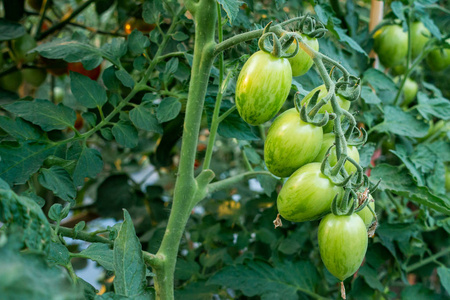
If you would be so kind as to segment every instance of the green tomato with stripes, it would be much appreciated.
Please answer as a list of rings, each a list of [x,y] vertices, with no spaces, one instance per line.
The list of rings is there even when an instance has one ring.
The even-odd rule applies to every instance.
[[[263,51],[258,51],[251,56],[244,65],[239,75],[236,86],[235,100],[237,109],[243,120],[252,125],[260,125],[272,119],[279,111],[287,98],[290,91],[292,80],[292,71],[288,60],[284,58],[279,58]]]

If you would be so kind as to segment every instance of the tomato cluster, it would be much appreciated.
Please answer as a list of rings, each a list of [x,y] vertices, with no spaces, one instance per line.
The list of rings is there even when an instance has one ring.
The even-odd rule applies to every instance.
[[[322,219],[320,223],[318,237],[322,260],[329,271],[342,281],[357,271],[363,260],[367,249],[368,239],[367,230],[374,220],[374,200],[357,213],[341,216],[330,213],[332,203],[335,198],[339,201],[344,197],[344,188],[333,183],[331,179],[322,173],[321,163],[335,140],[335,136],[332,132],[335,123],[330,120],[323,128],[303,121],[297,108],[292,108],[279,115],[273,122],[268,131],[264,147],[264,161],[269,171],[276,176],[288,178],[279,193],[277,200],[277,207],[280,215],[288,221],[301,222]],[[249,124],[258,125],[270,120],[279,112],[290,91],[292,76],[304,75],[311,67],[313,62],[308,54],[301,49],[294,57],[288,59],[277,57],[264,51],[257,52],[250,57],[240,72],[236,87],[236,106],[242,118]],[[323,85],[316,88],[303,98],[301,105],[307,105],[316,93],[318,102],[328,94],[327,88]],[[359,164],[359,152],[355,146],[348,146],[347,155]],[[345,110],[350,109],[350,102],[338,94],[336,98],[340,107]],[[316,40],[302,36],[302,41],[317,52],[318,44]],[[328,158],[330,165],[334,166],[337,162],[336,152],[333,147]],[[329,100],[319,111],[319,113],[334,112]],[[350,174],[357,170],[353,164],[346,162],[344,168]],[[294,42],[287,52],[293,52],[297,46]]]

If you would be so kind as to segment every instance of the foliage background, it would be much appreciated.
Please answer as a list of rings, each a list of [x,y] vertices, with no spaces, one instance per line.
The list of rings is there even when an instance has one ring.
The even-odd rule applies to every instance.
[[[149,89],[131,96],[127,105],[120,107],[121,97],[126,97],[135,81],[143,76],[148,63],[142,54],[146,44],[151,58],[157,53],[162,36],[170,27],[173,10],[180,5],[175,1],[107,1],[97,0],[47,37],[35,34],[41,17],[28,7],[14,20],[0,23],[3,41],[6,33],[25,29],[37,38],[40,56],[83,62],[86,68],[102,64],[102,74],[98,85],[74,73],[67,76],[50,77],[37,89],[24,82],[17,93],[2,90],[0,94],[0,219],[4,224],[0,230],[0,292],[10,296],[21,292],[24,299],[39,295],[52,300],[55,294],[70,299],[116,299],[112,291],[122,295],[119,282],[129,275],[118,273],[120,247],[129,243],[136,248],[135,232],[143,249],[155,254],[165,231],[177,169],[194,42],[194,24],[188,13],[182,17],[163,54],[178,53],[159,62],[150,76]],[[329,32],[320,41],[320,51],[340,62],[354,75],[362,77],[364,84],[362,97],[352,108],[359,122],[371,133],[368,143],[360,149],[362,166],[371,169],[371,180],[384,179],[374,196],[380,225],[374,238],[370,240],[365,262],[356,275],[345,282],[349,299],[445,299],[450,289],[449,249],[450,213],[449,193],[445,189],[445,169],[450,159],[448,124],[450,117],[448,69],[437,74],[422,63],[412,76],[420,85],[419,97],[406,111],[392,104],[397,88],[387,70],[372,68],[368,55],[374,42],[368,29],[370,3],[363,1],[245,1],[239,8],[235,1],[223,1],[222,17],[232,16],[232,23],[226,17],[225,38],[249,30],[262,27],[271,20],[278,22],[309,12],[326,25]],[[177,299],[326,299],[338,297],[338,281],[323,267],[317,247],[317,222],[299,223],[284,222],[283,227],[274,230],[272,222],[276,216],[276,197],[282,181],[261,176],[241,183],[231,190],[216,192],[194,208],[181,243],[175,276]],[[249,164],[256,170],[263,169],[263,134],[270,124],[258,128],[247,125],[235,111],[220,124],[211,168],[220,179],[244,172]],[[233,105],[235,82],[240,67],[258,47],[256,39],[225,51],[225,69],[233,75],[222,104],[224,112]],[[414,1],[416,16],[443,35],[450,26],[447,1]],[[127,209],[124,222],[103,230],[107,237],[82,252],[78,245],[55,234],[82,238],[94,218],[113,218],[119,222],[124,217],[123,208]],[[218,70],[216,65],[211,74],[197,156],[199,173],[205,152],[209,126],[218,90]],[[100,280],[107,294],[96,296],[93,286],[74,275],[84,267],[86,258],[94,260],[106,269]],[[154,29],[145,43],[138,34],[126,37],[124,26],[130,16],[143,17],[149,24],[161,19],[160,30]],[[12,43],[5,40],[2,44],[3,75],[28,66],[41,68],[46,66],[39,57],[23,65],[11,59]],[[293,91],[283,109],[293,108],[292,95],[297,91],[304,95],[322,82],[316,72],[312,70],[293,81]],[[84,2],[54,0],[46,15],[56,25]],[[446,121],[447,129],[434,136],[427,136],[431,122],[442,120]],[[84,124],[78,139],[73,130],[75,111],[82,113]],[[153,274],[138,264],[134,271],[151,286]],[[55,87],[64,90],[63,106],[35,99],[48,99],[55,103]],[[409,6],[407,2],[386,3],[386,21],[397,16],[388,7]],[[97,128],[103,120],[97,105],[106,117],[118,107],[120,112]],[[122,68],[114,68],[104,57],[119,63]],[[77,41],[66,48],[61,43],[68,40]],[[371,166],[371,158],[376,150],[380,154]],[[121,259],[132,265],[133,259],[122,255]],[[84,90],[95,91],[95,96],[89,98]],[[27,289],[23,289],[23,280],[28,280]],[[115,273],[114,287],[109,278]],[[130,232],[125,239],[119,232]],[[107,244],[114,244],[114,253]]]

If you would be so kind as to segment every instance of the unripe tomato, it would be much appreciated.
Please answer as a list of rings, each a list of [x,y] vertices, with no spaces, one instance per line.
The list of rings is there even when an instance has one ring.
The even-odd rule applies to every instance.
[[[441,71],[445,69],[449,66],[450,66],[450,49],[448,48],[441,48],[443,49],[438,49],[431,51],[428,55],[426,59],[426,61],[431,70],[436,71]],[[450,44],[450,39],[447,39],[446,42]]]
[[[450,192],[450,169],[448,168],[446,168],[445,179],[445,187],[447,192]]]
[[[408,77],[404,84],[403,91],[404,99],[402,103],[403,106],[408,106],[415,98],[417,94],[418,90],[418,85],[416,82],[409,78]]]
[[[277,208],[282,217],[289,221],[300,222],[309,221],[318,219],[329,212],[332,201],[337,193],[340,199],[343,195],[343,188],[336,186],[321,172],[319,163],[310,163],[305,165],[292,174],[290,178],[284,184],[277,198]]]
[[[291,65],[292,71],[292,76],[300,76],[305,74],[313,65],[313,61],[311,57],[303,50],[299,48],[297,55],[292,58],[288,59]],[[300,34],[303,38],[304,42],[316,51],[320,50],[319,49],[319,44],[316,38],[311,38],[306,35]],[[297,43],[295,40],[286,52],[289,53],[293,53],[297,47]]]
[[[248,123],[252,125],[258,125],[268,121],[274,117],[281,108],[289,93],[292,81],[292,71],[288,60],[283,58],[278,58],[270,54],[263,51],[258,51],[251,56],[244,65],[239,75],[236,86],[236,97],[235,101],[240,116]]]
[[[56,104],[63,102],[64,96],[64,89],[60,87],[55,87],[53,90],[54,96],[54,100]]]
[[[396,76],[404,74],[406,71],[406,60],[402,61],[399,65],[397,65],[391,68],[391,71],[394,76]]]
[[[356,272],[360,266],[365,256],[368,243],[368,237],[366,228],[364,222],[356,213],[349,216],[337,216],[331,213],[321,220],[318,233],[318,241],[321,258],[328,271],[337,278],[342,281]]]
[[[156,28],[156,24],[149,24],[144,21],[145,20],[134,18],[136,17],[130,17],[126,22],[124,27],[125,33],[129,35],[135,29],[139,30],[140,31],[145,34],[147,34]]]
[[[332,133],[328,133],[323,136],[323,141],[320,150],[318,154],[313,161],[318,162],[322,162],[325,157],[327,151],[335,141],[335,135]],[[347,146],[347,155],[353,159],[358,163],[360,159],[359,153],[357,147],[353,146]],[[334,166],[337,162],[336,150],[334,146],[330,153],[329,160],[330,166]],[[344,167],[348,174],[356,173],[356,167],[351,163],[347,161],[344,165]]]
[[[402,27],[398,25],[388,25],[383,27],[374,34],[374,49],[378,55],[381,62],[385,67],[391,67],[395,66],[399,64],[406,58],[408,46],[408,37],[407,33],[403,31]]]
[[[21,72],[17,71],[14,72],[0,77],[0,88],[12,92],[17,92],[22,82],[22,76]]]
[[[28,63],[32,61],[36,58],[37,54],[36,52],[28,54],[26,53],[37,46],[37,44],[35,40],[31,35],[27,34],[26,34],[17,39],[12,41],[12,48],[16,62],[21,63]]]
[[[312,97],[315,93],[315,92],[319,90],[320,92],[319,91],[318,101],[319,101],[324,97],[327,95],[327,90],[324,84],[314,89],[302,99],[301,104],[305,104],[307,105]],[[342,109],[348,110],[350,108],[351,102],[342,97],[338,95],[337,94],[337,99],[338,103]],[[332,114],[333,110],[331,102],[331,98],[326,105],[322,106],[322,107],[319,111],[319,113],[325,113],[325,110],[326,111]],[[329,121],[323,128],[323,132],[326,133],[333,131],[334,121]]]
[[[295,108],[286,111],[276,118],[269,129],[264,146],[264,158],[266,165],[270,172],[279,177],[288,177],[299,168],[307,163],[313,161],[320,149],[323,133],[322,128],[303,122],[300,118],[299,114]]]
[[[429,31],[424,25],[422,22],[414,22],[411,26],[411,48],[412,58],[419,56],[428,40],[431,35]]]
[[[36,87],[38,87],[44,83],[46,79],[47,75],[47,74],[46,70],[42,69],[27,68],[22,70],[22,75],[24,80],[30,84]]]
[[[374,217],[371,211],[368,206],[370,206],[374,212],[375,210],[375,202],[371,201],[373,198],[370,194],[369,196],[370,202],[368,203],[366,207],[365,207],[360,211],[356,213],[360,216],[364,223],[367,229],[370,225],[371,225],[374,219]]]
[[[99,78],[101,71],[101,65],[100,65],[95,68],[91,70],[86,70],[81,62],[75,62],[73,63],[68,63],[68,71],[76,72],[83,75],[88,77],[93,80],[97,80]]]

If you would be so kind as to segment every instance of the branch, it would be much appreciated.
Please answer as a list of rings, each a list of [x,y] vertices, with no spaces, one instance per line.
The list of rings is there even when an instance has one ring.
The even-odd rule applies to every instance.
[[[216,182],[209,184],[207,188],[207,193],[213,193],[217,191],[229,188],[235,185],[241,181],[243,180],[252,178],[257,176],[258,175],[262,175],[273,176],[270,172],[266,171],[255,171],[251,172],[248,172],[244,173]]]
[[[433,262],[437,259],[450,253],[450,247],[448,247],[443,250],[427,258],[409,266],[405,268],[405,271],[408,273],[421,267],[429,263]]]
[[[70,228],[60,226],[58,230],[58,232],[62,235],[66,237],[70,237],[70,238],[82,240],[93,243],[105,243],[110,245],[114,245],[114,241],[94,234],[83,231],[75,232],[75,230]],[[56,225],[52,224],[51,225],[52,228],[56,228]]]

